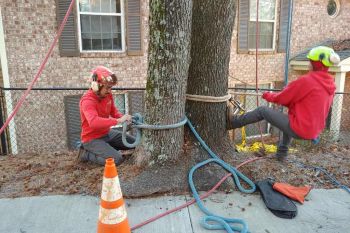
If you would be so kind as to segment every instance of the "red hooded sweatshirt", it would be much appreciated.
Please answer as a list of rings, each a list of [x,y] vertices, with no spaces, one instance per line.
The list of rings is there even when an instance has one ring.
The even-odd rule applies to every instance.
[[[325,126],[329,110],[332,103],[336,88],[333,77],[325,71],[310,71],[310,72],[287,85],[281,92],[275,93],[267,92],[263,94],[263,98],[270,102],[276,103],[288,107],[288,113],[291,129],[300,137],[304,139],[314,139],[321,133]]]
[[[110,127],[116,125],[118,122],[116,118],[120,118],[124,115],[118,111],[118,110],[115,106],[113,99],[112,94],[107,95],[105,98],[101,98],[97,95],[91,90],[90,90],[81,97],[80,103],[80,111],[82,126],[81,139],[84,144],[94,139],[97,139],[109,133]]]

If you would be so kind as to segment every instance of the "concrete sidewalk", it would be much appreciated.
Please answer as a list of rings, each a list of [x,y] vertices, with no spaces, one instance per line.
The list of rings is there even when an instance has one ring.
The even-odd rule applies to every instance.
[[[315,232],[322,233],[338,233],[350,232],[350,194],[343,190],[336,189],[332,190],[312,190],[303,206],[298,204],[298,214],[296,218],[289,220],[276,217],[267,209],[259,195],[248,195],[235,192],[230,194],[218,193],[212,195],[206,199],[205,204],[213,213],[224,216],[244,219],[248,224],[250,232],[255,233],[311,233]],[[81,196],[75,196],[52,196],[9,199],[0,199],[0,233],[96,233],[99,204],[99,197]],[[203,214],[195,204],[177,212],[173,213],[134,231],[136,233],[193,233],[222,232],[226,231],[209,231],[202,228],[199,223]],[[132,227],[154,216],[181,205],[192,198],[188,196],[165,196],[154,198],[126,200],[129,222]]]

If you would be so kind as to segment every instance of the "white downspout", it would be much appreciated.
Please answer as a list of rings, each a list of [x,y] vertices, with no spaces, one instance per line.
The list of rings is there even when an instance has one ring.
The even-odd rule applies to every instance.
[[[1,11],[1,6],[0,9],[0,59],[2,71],[3,79],[3,85],[6,89],[10,87],[10,82],[9,78],[8,67],[6,51],[5,40],[3,26],[2,16]],[[12,120],[9,125],[9,132],[11,147],[11,152],[12,154],[16,154],[18,153],[17,144],[16,133],[16,129],[14,120]],[[7,113],[12,113],[13,109],[12,104],[11,92],[6,93],[6,90],[5,93],[5,99],[6,103]]]

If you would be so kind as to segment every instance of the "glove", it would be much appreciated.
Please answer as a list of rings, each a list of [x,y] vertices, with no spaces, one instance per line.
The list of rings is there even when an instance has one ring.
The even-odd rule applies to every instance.
[[[117,119],[118,123],[122,123],[127,122],[127,124],[130,124],[132,120],[132,116],[130,115],[126,115],[128,114],[124,115],[121,117]]]
[[[268,92],[264,92],[262,96],[262,98],[269,102],[273,102],[272,101],[273,98],[272,93]]]

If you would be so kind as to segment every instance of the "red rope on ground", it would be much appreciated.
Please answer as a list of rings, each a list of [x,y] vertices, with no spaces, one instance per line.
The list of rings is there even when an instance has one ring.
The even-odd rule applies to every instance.
[[[75,0],[72,0],[64,18],[61,24],[57,34],[53,41],[45,58],[41,64],[37,73],[25,92],[20,99],[12,112],[0,130],[0,135],[3,133],[4,129],[8,126],[10,122],[16,114],[19,109],[24,102],[29,93],[36,82],[40,76],[48,60],[51,55],[56,44],[62,32],[70,14],[72,10]]]
[[[165,216],[182,209],[195,203],[196,201],[195,199],[191,199],[193,200],[187,202],[184,204],[180,206],[165,212],[149,219],[131,228],[132,231],[141,227],[157,220]],[[205,193],[202,195],[200,197],[201,200],[207,197],[213,193],[226,179],[232,175],[232,173],[230,173],[225,176],[211,189],[206,193]],[[257,157],[250,159],[240,164],[236,167],[237,169],[242,166],[246,164],[257,160],[269,158],[270,157]]]

